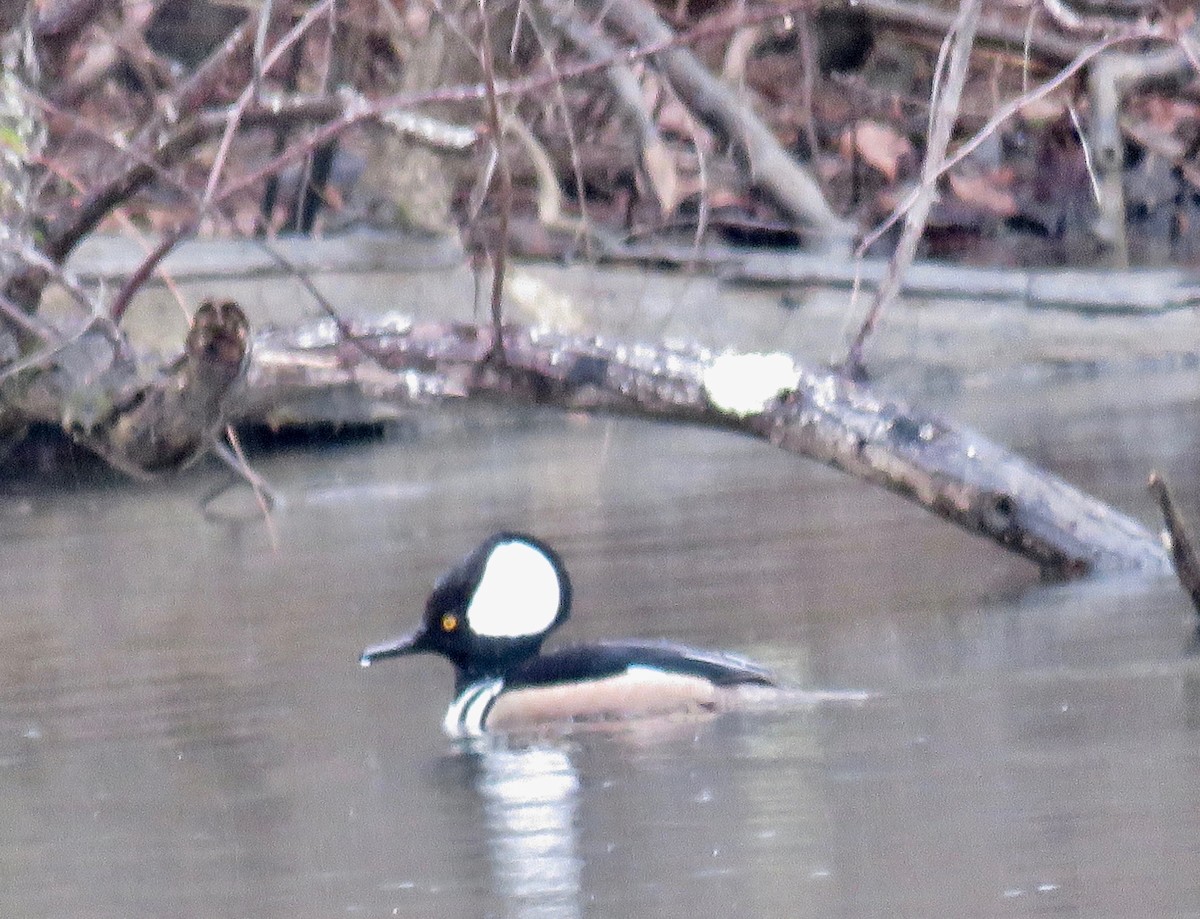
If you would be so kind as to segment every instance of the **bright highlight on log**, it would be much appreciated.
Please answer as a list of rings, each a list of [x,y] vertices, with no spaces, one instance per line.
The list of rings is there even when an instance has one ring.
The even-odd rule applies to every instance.
[[[727,352],[715,357],[702,374],[702,385],[709,400],[716,408],[743,418],[763,411],[767,405],[782,393],[797,388],[800,372],[789,355],[777,352],[768,354],[754,353],[743,354]]]

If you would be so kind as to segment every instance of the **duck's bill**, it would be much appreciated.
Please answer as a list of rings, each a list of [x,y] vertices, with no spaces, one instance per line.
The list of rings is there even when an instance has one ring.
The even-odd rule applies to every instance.
[[[369,647],[362,652],[359,661],[361,666],[365,668],[383,659],[417,653],[425,650],[426,631],[421,628],[395,639]]]

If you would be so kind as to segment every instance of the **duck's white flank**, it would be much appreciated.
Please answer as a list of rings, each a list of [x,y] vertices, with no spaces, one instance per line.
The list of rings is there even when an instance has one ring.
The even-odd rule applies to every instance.
[[[582,684],[566,683],[560,685],[514,688],[495,699],[487,716],[488,729],[519,730],[541,725],[644,718],[711,712],[719,709],[723,691],[700,677],[661,671],[651,667],[631,666],[621,673]]]

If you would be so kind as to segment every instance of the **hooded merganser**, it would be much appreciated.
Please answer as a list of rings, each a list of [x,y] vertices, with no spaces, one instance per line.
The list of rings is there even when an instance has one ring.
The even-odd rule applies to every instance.
[[[620,641],[575,646],[542,655],[541,644],[570,614],[572,587],[561,557],[548,545],[528,535],[504,531],[489,538],[437,582],[427,602],[424,621],[412,634],[366,649],[359,660],[364,668],[383,658],[425,652],[441,654],[456,666],[456,695],[445,716],[444,729],[451,737],[478,736],[489,730],[522,730],[564,722],[597,721],[720,711],[737,687],[776,685],[769,671],[735,656],[663,642]]]

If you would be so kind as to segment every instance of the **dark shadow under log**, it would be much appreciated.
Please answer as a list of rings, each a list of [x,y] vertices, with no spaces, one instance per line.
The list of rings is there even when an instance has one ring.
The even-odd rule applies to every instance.
[[[578,410],[612,411],[653,419],[699,423],[752,435],[903,495],[928,510],[1035,562],[1047,577],[1073,577],[1102,571],[1169,571],[1169,560],[1158,540],[1139,523],[978,434],[827,371],[806,369],[784,355],[739,355],[632,345],[506,326],[503,367],[486,359],[493,348],[490,330],[476,325],[437,323],[411,325],[400,317],[386,317],[372,324],[351,326],[354,337],[348,340],[330,320],[263,333],[256,341],[244,397],[231,410],[237,418],[270,424],[301,419],[340,420],[320,415],[332,407],[343,420],[373,420],[396,413],[396,407],[459,397],[508,398]]]

